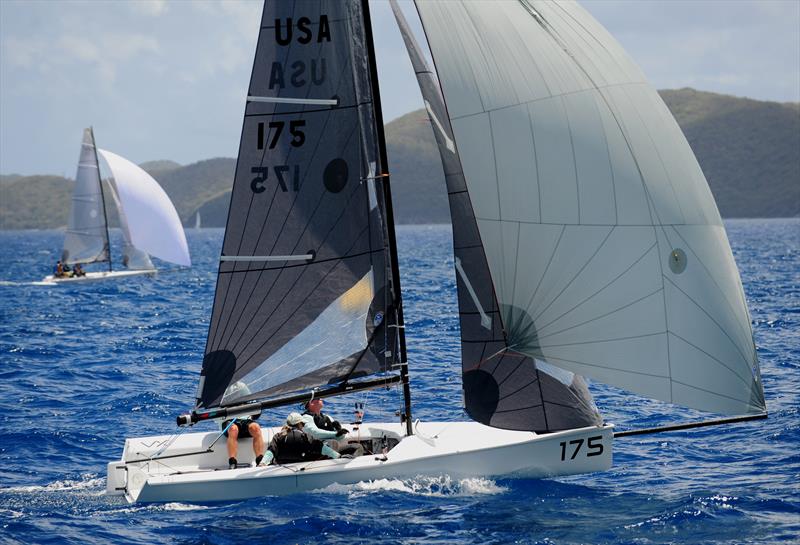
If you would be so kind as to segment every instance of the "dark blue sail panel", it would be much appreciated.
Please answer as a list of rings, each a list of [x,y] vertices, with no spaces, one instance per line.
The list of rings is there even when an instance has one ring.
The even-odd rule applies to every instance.
[[[444,100],[435,75],[429,67],[398,6],[391,2],[423,95],[439,149],[446,181],[451,215],[461,334],[462,374],[465,408],[470,417],[478,422],[498,428],[544,432],[598,425],[601,421],[584,381],[580,376],[555,368],[517,351],[514,338],[509,335],[509,324],[505,324],[494,288],[495,283],[488,262]]]
[[[359,1],[266,2],[251,81],[198,399],[198,407],[223,406],[335,383],[388,370],[396,360],[396,337],[385,333],[395,321],[388,284],[391,280],[382,190],[374,175],[379,169],[370,77],[366,55],[363,20]]]

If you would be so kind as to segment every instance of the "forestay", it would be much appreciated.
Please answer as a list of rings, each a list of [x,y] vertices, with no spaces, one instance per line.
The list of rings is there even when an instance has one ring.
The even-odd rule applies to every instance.
[[[146,172],[135,164],[120,156],[109,151],[98,149],[99,153],[107,163],[112,173],[129,233],[131,244],[136,248],[160,259],[185,266],[191,265],[187,242],[179,216],[168,196],[156,181]]]
[[[706,181],[684,137],[662,100],[615,40],[576,3],[524,0],[513,2],[445,2],[417,0],[417,5],[436,65],[479,230],[491,272],[509,347],[533,358],[649,397],[727,415],[766,411],[750,321],[740,281],[721,220]]]
[[[493,283],[474,213],[472,201],[467,191],[460,158],[454,142],[452,130],[436,78],[430,69],[397,3],[393,0],[392,7],[396,17],[417,77],[441,156],[448,192],[453,229],[454,251],[459,306],[464,398],[466,410],[473,419],[491,426],[509,429],[544,432],[598,425],[602,422],[582,377],[541,362],[537,365],[533,358],[509,346],[504,330],[503,318],[493,288]]]
[[[68,225],[61,258],[66,264],[104,262],[109,261],[109,244],[106,217],[98,162],[92,128],[84,129]]]
[[[212,315],[198,393],[198,408],[223,406],[346,381],[390,369],[399,361],[395,311],[399,297],[391,293],[391,277],[381,183],[375,179],[380,165],[361,2],[332,0],[317,2],[268,2],[264,9],[250,85]]]

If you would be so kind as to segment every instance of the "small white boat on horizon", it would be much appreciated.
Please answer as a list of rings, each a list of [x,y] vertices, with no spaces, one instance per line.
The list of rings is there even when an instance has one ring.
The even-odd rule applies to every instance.
[[[108,271],[86,271],[81,275],[74,275],[71,270],[62,276],[48,275],[37,285],[77,283],[155,273],[157,271],[149,256],[153,256],[183,266],[192,266],[183,228],[174,206],[164,191],[152,177],[137,165],[118,155],[96,147],[92,127],[84,130],[69,220],[60,261],[67,266],[108,263]],[[111,256],[106,193],[110,195],[117,208],[123,237],[122,261],[127,270],[113,270]],[[113,177],[105,182],[101,177],[99,156],[103,158]]]

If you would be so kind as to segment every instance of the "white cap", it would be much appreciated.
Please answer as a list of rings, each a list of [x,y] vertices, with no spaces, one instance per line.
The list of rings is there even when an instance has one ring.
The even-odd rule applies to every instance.
[[[286,420],[286,424],[290,426],[294,426],[304,422],[304,419],[302,415],[296,412],[291,412],[288,416]]]

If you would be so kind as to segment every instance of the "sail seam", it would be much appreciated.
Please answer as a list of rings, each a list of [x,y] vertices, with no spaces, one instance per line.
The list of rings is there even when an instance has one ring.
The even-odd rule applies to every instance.
[[[548,343],[540,343],[539,347],[543,349],[548,348],[568,347],[573,346],[594,344],[623,341],[665,335],[665,331],[638,335],[602,339],[598,340],[584,341],[569,343],[552,344]]]
[[[531,304],[532,304],[545,277],[546,276],[553,261],[561,240],[566,230],[566,226],[562,225],[560,233],[555,245],[554,246],[548,261],[547,265],[541,275],[537,283],[537,285],[530,298],[528,302],[525,306],[526,309],[530,309]]]
[[[639,376],[644,376],[663,379],[672,383],[672,379],[670,375],[662,375],[654,373],[649,373],[641,371],[635,371],[623,368],[606,365],[595,364],[577,360],[553,356],[549,356],[547,360],[556,362],[561,361],[581,365],[592,368],[602,369]],[[559,364],[553,364],[557,366]]]
[[[278,185],[275,184],[273,190],[271,199],[260,230],[259,235],[255,243],[254,248],[258,248],[265,231],[266,226],[269,222],[278,189]],[[324,190],[318,199],[315,207],[309,218],[309,222],[298,236],[298,240],[292,248],[292,253],[296,252],[300,240],[302,240],[310,222],[323,202],[325,195]],[[285,214],[281,225],[277,232],[282,233],[297,201],[297,197],[295,197]],[[253,269],[248,262],[247,270],[259,270],[259,276],[253,284],[250,290],[250,294],[247,298],[251,297],[261,279],[263,270],[270,270],[268,269]],[[316,142],[316,144],[310,156],[310,161],[313,161],[319,149],[322,140],[321,139]],[[272,253],[280,240],[280,236],[276,236],[268,252]],[[331,115],[327,114],[322,125],[322,130],[324,131],[331,119]],[[225,335],[227,331],[229,322],[228,322],[223,330],[222,336],[220,338],[220,342],[225,342]],[[262,166],[268,150],[267,146],[264,148],[260,163]],[[271,292],[274,285],[278,282],[279,278],[276,278],[275,281],[268,291],[266,296],[262,299],[262,303]],[[240,284],[239,290],[234,302],[234,308],[238,301],[242,285]],[[355,130],[354,126],[353,131],[344,145],[345,150]],[[234,331],[238,326],[242,317],[241,313],[234,326]],[[308,171],[303,175],[303,183],[307,179]],[[236,346],[241,339],[241,335],[234,344]],[[288,159],[292,152],[291,148],[286,158]],[[232,339],[228,338],[227,343]],[[251,202],[253,197],[251,195]],[[246,217],[245,226],[247,221]]]
[[[657,243],[655,241],[651,246],[646,249],[644,253],[640,256],[624,270],[598,290],[581,301],[560,315],[554,318],[546,324],[537,326],[537,331],[540,332],[581,306],[593,298],[601,293],[613,284],[634,267],[643,259],[655,248],[657,247]]]
[[[615,228],[612,227],[608,232],[605,237],[589,258],[584,263],[580,268],[555,296],[551,298],[550,302],[542,309],[538,310],[537,314],[533,318],[534,323],[541,317],[543,313],[547,311],[573,283],[591,263],[610,238],[614,232]],[[531,310],[528,306],[526,310]]]
[[[743,403],[750,406],[749,400],[745,401],[739,398],[737,398],[702,388],[676,380],[670,380],[684,387],[696,390],[723,398],[740,403]]]
[[[586,93],[591,93],[596,90],[599,91],[618,87],[633,86],[648,86],[647,82],[630,81],[596,86],[593,87],[564,92],[542,97],[505,105],[461,115],[452,117],[451,120],[456,121],[470,118],[507,109],[511,109],[521,106],[529,106],[533,104],[561,97],[566,97]]]
[[[244,330],[233,346],[238,350],[241,357],[250,348],[250,344],[255,338],[255,334],[259,333],[267,324],[271,317],[283,303],[292,289],[299,281],[303,274],[310,269],[306,268],[298,276],[290,288],[286,291],[281,299],[275,306],[272,311],[261,323],[251,337],[241,349],[238,349],[238,345],[244,334]],[[242,364],[237,366],[237,370],[245,366],[283,327],[293,317],[293,313],[292,313],[280,324],[278,324],[273,333],[269,336],[248,356],[243,358]],[[299,310],[316,291],[322,284],[327,277],[341,264],[341,259],[329,270],[317,284],[296,306]],[[364,232],[363,229],[353,244],[357,244]]]
[[[538,337],[539,346],[543,346],[542,339],[548,338],[582,326],[609,316],[636,304],[657,294],[664,291],[664,287],[660,287],[650,293],[643,296],[631,302],[588,320],[549,334]],[[659,333],[664,333],[669,330],[664,331]]]
[[[717,282],[713,274],[708,269],[705,264],[700,258],[698,254],[687,240],[681,235],[680,231],[673,226],[672,228],[701,265],[710,279],[719,291],[723,295],[723,299],[726,303],[734,316],[737,316],[737,311],[731,303],[728,298],[724,296],[725,292]],[[740,331],[749,342],[752,343],[752,330],[748,332],[743,330],[743,326],[740,320],[735,320]],[[740,294],[740,300],[739,302],[744,304],[745,308],[743,309],[740,308],[738,312],[742,312],[744,309],[744,315],[747,316],[746,305],[742,296]],[[746,361],[750,360],[742,354],[743,357]],[[716,226],[712,226],[713,228],[717,228]]]
[[[272,193],[269,206],[266,213],[257,239],[255,244],[255,248],[258,248],[266,226],[269,222],[270,217],[275,200],[275,196],[278,190],[278,185],[275,183]],[[278,232],[282,233],[295,205],[297,198],[295,197],[288,209]],[[320,146],[322,141],[320,138],[316,143],[313,151],[311,152],[310,161],[313,161]],[[225,337],[230,321],[228,321],[223,329],[223,331],[219,339],[221,343],[226,342]],[[263,166],[264,160],[269,150],[269,149],[266,145],[262,152],[259,164]],[[239,287],[232,306],[235,308],[241,294],[242,284]],[[322,131],[324,131],[332,117],[329,112],[322,125]],[[312,219],[320,205],[325,195],[322,193],[318,201],[314,211],[311,215]],[[261,271],[258,277],[254,283],[250,290],[250,298],[261,278]],[[277,235],[268,253],[272,253],[280,239]],[[241,255],[241,245],[244,239],[243,236],[240,240],[239,247],[235,255]],[[288,59],[294,41],[290,46],[286,48],[286,58]],[[236,322],[233,331],[238,327],[242,317],[241,313]],[[308,227],[308,223],[298,238],[298,244]],[[250,207],[248,207],[248,212],[243,223],[246,225],[249,218],[250,211]],[[250,205],[251,207],[255,197],[255,193],[252,193],[250,197]],[[337,93],[340,89],[344,78],[340,78]],[[292,153],[293,149],[290,148],[287,154],[287,160]],[[344,146],[346,150],[346,146],[352,136],[352,132]],[[297,244],[294,245],[292,253],[296,252]],[[305,93],[308,94],[311,92],[311,85]],[[234,344],[238,344],[242,337],[240,336]],[[319,44],[318,51],[322,51],[322,44]],[[308,171],[304,176],[303,182],[308,175]],[[247,266],[247,270],[251,269],[249,263]],[[271,291],[272,285],[268,293],[268,295]],[[227,291],[226,293],[226,300],[227,298]],[[353,130],[355,132],[355,126]],[[276,277],[276,283],[278,280]],[[266,299],[266,296],[262,301]],[[229,343],[230,338],[228,340]]]
[[[675,287],[679,291],[701,311],[705,314],[708,318],[726,337],[736,350],[749,369],[749,359],[742,352],[738,344],[733,340],[725,329],[715,320],[713,316],[687,293],[668,277],[664,277],[666,281]],[[670,332],[678,338],[683,338],[673,332]]]

